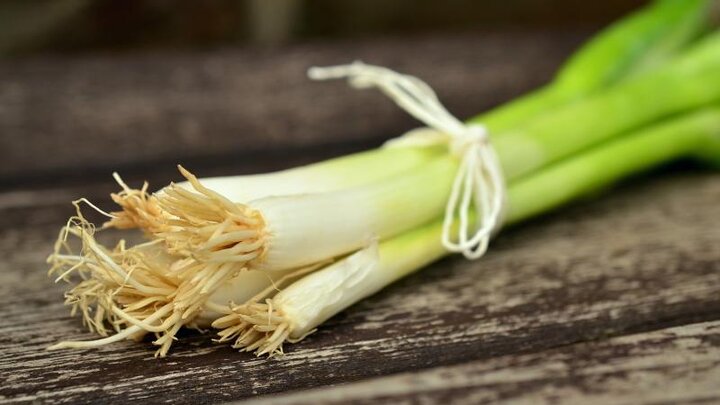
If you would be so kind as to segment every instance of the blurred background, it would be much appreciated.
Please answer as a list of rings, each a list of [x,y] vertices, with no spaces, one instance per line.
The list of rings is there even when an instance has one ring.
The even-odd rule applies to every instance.
[[[421,33],[458,32],[505,28],[522,29],[563,28],[576,29],[597,27],[642,4],[643,0],[614,0],[592,1],[560,0],[456,0],[438,1],[416,0],[207,0],[203,1],[185,0],[1,0],[0,5],[0,53],[17,54],[37,52],[69,52],[103,50],[202,48],[246,44],[272,45],[318,38],[352,38],[383,35],[409,35]]]
[[[445,105],[460,118],[471,116],[547,82],[565,57],[597,30],[647,2],[639,0],[578,1],[574,0],[391,0],[0,0],[0,189],[60,187],[64,184],[101,184],[114,187],[109,175],[117,170],[129,181],[151,180],[151,184],[163,184],[178,177],[174,166],[181,162],[203,176],[272,170],[373,147],[419,124],[378,92],[350,90],[343,82],[319,83],[309,81],[304,74],[309,66],[345,63],[359,59],[421,77],[437,91]]]

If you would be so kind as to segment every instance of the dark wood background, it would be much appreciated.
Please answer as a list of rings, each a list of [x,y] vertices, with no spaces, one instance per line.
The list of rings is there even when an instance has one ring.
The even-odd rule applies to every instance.
[[[374,146],[416,125],[377,93],[351,91],[342,83],[308,83],[303,73],[312,64],[340,63],[359,58],[419,75],[435,87],[450,109],[462,117],[478,112],[547,80],[562,58],[588,35],[584,32],[526,33],[496,32],[480,35],[418,37],[412,40],[370,40],[287,46],[268,51],[253,49],[187,53],[104,55],[67,57],[29,57],[0,63],[0,403],[127,403],[131,401],[209,403],[247,399],[270,403],[425,402],[478,403],[506,400],[563,403],[593,402],[612,403],[720,402],[720,243],[720,184],[718,174],[694,170],[667,169],[650,178],[635,179],[604,197],[582,203],[503,233],[483,260],[471,263],[459,258],[444,259],[336,316],[302,343],[288,346],[285,358],[262,359],[209,342],[210,337],[187,331],[166,359],[154,359],[151,345],[125,342],[90,351],[44,351],[58,340],[91,338],[62,304],[62,287],[47,279],[45,260],[59,229],[72,211],[69,201],[84,195],[106,208],[110,202],[107,194],[115,189],[109,173],[118,169],[131,182],[149,179],[157,186],[177,177],[173,166],[180,161],[202,176],[275,169]]]
[[[611,0],[578,2],[574,0],[447,0],[443,1],[397,0],[390,2],[382,0],[227,0],[4,0],[0,4],[0,54],[25,54],[37,52],[81,52],[90,50],[193,49],[244,44],[274,45],[320,38],[359,38],[437,33],[481,32],[503,28],[522,29],[597,28],[648,2],[648,0]]]

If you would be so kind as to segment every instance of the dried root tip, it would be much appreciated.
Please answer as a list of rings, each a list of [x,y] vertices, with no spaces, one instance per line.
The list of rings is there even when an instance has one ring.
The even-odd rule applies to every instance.
[[[123,229],[132,228],[140,228],[154,238],[163,240],[171,253],[194,258],[205,262],[228,263],[245,263],[263,256],[266,249],[264,234],[265,225],[260,213],[242,204],[234,203],[218,193],[203,186],[193,174],[179,166],[179,170],[192,186],[193,191],[174,183],[155,194],[149,194],[147,182],[141,189],[132,189],[126,185],[118,175],[114,174],[115,179],[122,188],[121,192],[112,195],[113,200],[122,207],[122,211],[112,213],[112,219],[103,226]]]
[[[264,223],[259,213],[242,204],[236,204],[216,192],[204,187],[192,173],[179,166],[179,170],[195,191],[189,190],[174,183],[153,195],[149,195],[146,182],[140,190],[129,188],[116,173],[115,178],[123,190],[119,193],[111,195],[113,199],[124,211],[112,213],[113,217],[104,227],[129,228],[140,228],[149,233],[152,237],[164,240],[172,253],[199,258],[204,261],[227,262],[245,262],[256,259],[264,253],[265,246],[262,236],[264,232]]]
[[[192,323],[214,291],[244,268],[247,262],[259,258],[264,252],[264,224],[259,214],[241,205],[233,203],[216,193],[203,187],[193,175],[179,168],[197,192],[188,191],[174,184],[155,196],[148,195],[146,183],[141,190],[130,189],[116,174],[116,179],[124,190],[112,197],[123,207],[123,212],[115,214],[107,226],[122,228],[140,227],[157,237],[156,241],[128,248],[122,240],[114,249],[105,248],[94,239],[95,227],[83,217],[77,202],[77,215],[70,219],[59,235],[54,252],[47,260],[51,265],[50,274],[56,275],[58,280],[71,281],[73,274],[81,278],[66,294],[66,304],[72,307],[72,314],[80,312],[84,323],[91,331],[109,337],[90,343],[66,343],[59,347],[89,347],[116,341],[118,335],[137,338],[147,333],[154,333],[157,337],[153,344],[160,346],[157,356],[166,355],[180,327]],[[78,237],[82,246],[79,254],[75,253],[68,242],[70,236]],[[109,336],[114,329],[116,335]]]
[[[279,309],[275,308],[271,299],[267,299],[264,303],[253,303],[232,307],[232,313],[216,320],[212,325],[215,328],[220,329],[218,342],[225,342],[234,340],[232,347],[238,349],[246,351],[254,351],[257,356],[266,354],[271,356],[283,354],[283,344],[287,341],[295,342],[301,339],[294,340],[290,338],[293,330],[292,324]]]
[[[114,249],[110,250],[99,244],[94,237],[94,227],[79,214],[72,218],[60,233],[54,252],[47,260],[51,265],[50,274],[58,275],[58,279],[74,283],[73,279],[80,279],[66,293],[66,305],[72,306],[72,313],[81,312],[84,323],[91,332],[96,332],[105,338],[87,342],[62,342],[51,348],[86,348],[99,346],[125,339],[138,339],[148,333],[156,333],[157,339],[154,343],[160,347],[156,355],[163,356],[168,352],[178,330],[187,322],[174,308],[173,298],[184,281],[168,270],[177,258],[167,254],[162,243],[149,243],[127,248],[122,240]],[[69,240],[70,236],[76,236],[82,244],[79,254],[74,253]],[[109,337],[111,331],[116,332]]]
[[[234,203],[218,193],[203,186],[195,176],[180,166],[181,172],[195,190],[191,191],[173,183],[155,196],[158,206],[166,215],[163,230],[156,233],[159,238],[164,239],[173,253],[194,257],[204,261],[220,263],[245,263],[259,258],[264,254],[266,247],[264,235],[265,224],[259,212],[241,204]]]
[[[122,189],[121,192],[111,194],[111,198],[122,208],[122,211],[112,213],[113,218],[104,224],[104,227],[114,227],[120,229],[140,228],[150,233],[154,233],[162,231],[164,222],[163,213],[157,202],[156,198],[148,193],[148,182],[144,183],[141,189],[132,189],[126,185],[117,173],[112,174]]]
[[[64,341],[48,347],[47,350],[55,350],[71,348],[95,348],[126,339],[131,339],[135,335],[142,332],[139,327],[130,327],[112,336],[100,339],[89,341]]]

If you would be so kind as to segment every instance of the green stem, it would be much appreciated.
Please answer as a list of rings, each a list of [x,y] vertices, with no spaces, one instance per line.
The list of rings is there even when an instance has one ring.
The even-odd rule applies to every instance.
[[[700,155],[720,162],[720,108],[710,108],[658,124],[571,158],[567,159],[528,177],[510,184],[508,191],[509,210],[506,219],[506,224],[514,224],[549,211],[625,178],[680,158],[696,158]],[[393,273],[387,276],[388,283],[418,269],[422,266],[448,254],[441,244],[442,220],[380,243],[380,249],[384,270]]]
[[[516,179],[534,172],[546,165],[560,160],[621,134],[671,115],[684,112],[720,101],[720,45],[720,34],[716,34],[694,48],[680,59],[666,67],[619,84],[603,92],[545,115],[516,130],[497,137],[494,143],[502,162],[507,179]]]
[[[707,146],[713,141],[717,144],[717,138],[720,134],[720,109],[708,109],[642,130],[622,139],[593,149],[585,153],[550,166],[536,173],[511,184],[508,191],[509,210],[506,219],[509,224],[515,223],[543,213],[580,197],[609,186],[629,175],[644,171],[681,157],[689,157],[700,151],[708,150]],[[717,145],[715,148],[716,158],[720,156]]]
[[[628,77],[652,70],[672,59],[686,46],[707,29],[709,24],[709,0],[661,0],[654,3],[606,28],[580,48],[564,65],[550,84],[486,113],[473,118],[470,122],[481,122],[493,132],[500,134],[555,108],[570,103],[596,91],[614,84]]]
[[[574,100],[581,98],[584,93],[565,93],[558,87],[551,83],[498,107],[486,113],[468,120],[471,123],[481,124],[488,128],[494,139],[501,135],[505,132],[537,117],[558,107],[569,103]]]
[[[693,41],[706,31],[710,25],[709,9],[711,4],[711,0],[658,0],[630,16],[613,24],[588,42],[565,63],[556,76],[554,84],[568,92],[590,92],[618,82],[630,76],[651,70],[673,58],[688,44]]]

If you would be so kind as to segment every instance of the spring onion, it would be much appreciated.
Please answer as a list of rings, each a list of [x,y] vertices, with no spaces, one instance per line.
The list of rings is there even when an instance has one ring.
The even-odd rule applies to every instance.
[[[333,314],[446,253],[439,241],[437,220],[444,211],[459,163],[447,146],[387,147],[271,174],[200,179],[180,166],[185,182],[170,185],[150,195],[147,184],[135,190],[116,177],[123,190],[111,196],[122,210],[106,215],[110,218],[103,228],[140,229],[150,241],[130,247],[122,240],[111,250],[95,240],[96,229],[84,217],[77,201],[77,213],[62,230],[50,259],[52,275],[67,281],[77,273],[81,278],[66,294],[66,303],[82,314],[86,327],[104,337],[96,341],[59,343],[52,348],[94,347],[128,338],[138,339],[148,333],[156,334],[157,355],[166,355],[180,327],[221,328],[219,341],[234,340],[236,347],[272,354],[281,350],[283,341],[300,339]],[[493,133],[493,142],[508,184],[508,224],[542,213],[595,187],[667,160],[697,152],[707,159],[718,159],[705,145],[717,132],[717,110],[700,110],[720,101],[720,34],[715,34],[690,47],[686,46],[708,25],[704,14],[708,1],[663,0],[602,34],[570,61],[550,86],[553,98],[533,95],[483,116]],[[628,162],[612,164],[613,155],[638,158]],[[620,40],[633,32],[640,44],[627,44]],[[677,114],[683,117],[657,124]]]

